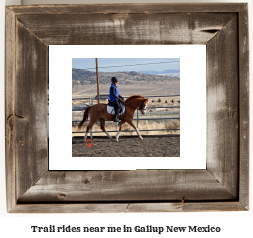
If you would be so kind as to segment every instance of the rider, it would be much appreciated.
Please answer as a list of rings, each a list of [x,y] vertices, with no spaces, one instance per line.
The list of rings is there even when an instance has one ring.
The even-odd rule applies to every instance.
[[[119,113],[119,107],[120,109],[119,101],[123,102],[124,100],[122,96],[120,95],[119,94],[117,86],[118,82],[118,79],[116,77],[112,77],[111,79],[112,85],[111,83],[109,94],[110,92],[110,104],[114,107],[115,111],[115,114],[113,120],[115,122],[120,122],[117,119],[117,117]]]

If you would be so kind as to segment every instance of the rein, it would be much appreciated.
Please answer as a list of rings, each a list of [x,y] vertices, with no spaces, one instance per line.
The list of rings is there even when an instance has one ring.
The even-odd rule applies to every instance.
[[[140,107],[134,107],[128,104],[127,105],[124,101],[124,105],[126,105],[135,109],[141,110],[147,110],[143,108],[142,109],[140,108],[143,107],[143,104],[145,100],[144,98],[141,104]]]
[[[145,100],[144,98],[140,106],[140,107],[134,107],[130,105],[125,103],[126,102],[123,102],[125,106],[128,106],[134,108],[136,110],[137,109],[138,110],[147,110],[143,108],[142,109],[140,108],[143,107],[143,104]],[[125,110],[125,117],[126,115],[126,108]]]
[[[125,101],[123,101],[123,105],[128,106],[135,109],[136,111],[136,109],[140,110],[147,110],[143,108],[141,109],[141,106],[142,108],[145,100],[144,98],[140,106],[140,107],[134,107],[130,105],[125,103]],[[127,116],[127,112],[126,111],[127,111],[125,107],[125,117]]]

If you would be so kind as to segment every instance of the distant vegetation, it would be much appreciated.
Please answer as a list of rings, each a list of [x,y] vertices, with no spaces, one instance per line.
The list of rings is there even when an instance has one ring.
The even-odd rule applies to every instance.
[[[113,73],[107,72],[99,72],[99,80],[100,84],[110,84],[111,82],[111,77],[116,77],[120,80],[120,85],[132,85],[145,82],[147,84],[155,84],[156,82],[171,81],[178,81],[181,79],[178,77],[172,77],[159,75],[143,74],[138,72],[132,71],[130,72],[117,72]],[[96,72],[89,71],[82,69],[77,69],[73,68],[72,71],[72,87],[74,87],[80,85],[92,85],[96,84]]]

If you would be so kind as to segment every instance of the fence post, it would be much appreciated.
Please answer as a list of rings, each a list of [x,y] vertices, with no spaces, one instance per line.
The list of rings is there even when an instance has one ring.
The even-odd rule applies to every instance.
[[[148,111],[146,109],[146,118],[148,118]],[[146,124],[148,125],[149,124],[149,120],[146,120]]]
[[[137,107],[137,130],[138,128],[138,111],[139,111]]]
[[[90,129],[90,136],[91,140],[93,140],[92,131],[92,126]],[[93,106],[93,98],[91,98],[91,106]]]

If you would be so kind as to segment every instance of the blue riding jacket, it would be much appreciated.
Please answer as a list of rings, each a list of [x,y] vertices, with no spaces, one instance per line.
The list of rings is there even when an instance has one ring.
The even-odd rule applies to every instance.
[[[119,96],[119,95],[117,86],[113,84],[111,84],[110,91],[109,90],[110,96],[110,102],[114,101],[118,98],[115,98]],[[116,97],[113,96],[111,88],[114,87],[115,89],[115,95]]]

